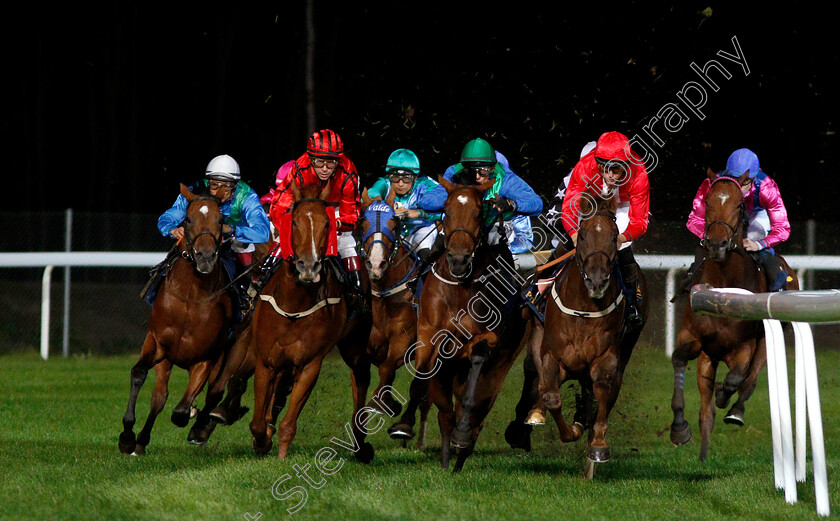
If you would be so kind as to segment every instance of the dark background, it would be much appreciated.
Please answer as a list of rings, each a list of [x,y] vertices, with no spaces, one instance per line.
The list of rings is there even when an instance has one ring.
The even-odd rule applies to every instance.
[[[699,81],[688,65],[716,59],[733,74],[729,81],[717,75],[720,92],[708,91],[704,121],[692,116],[678,133],[657,130],[667,143],[656,149],[660,164],[651,174],[653,220],[684,220],[707,166],[719,171],[732,151],[745,146],[758,153],[763,169],[778,181],[792,220],[837,221],[838,172],[831,159],[836,147],[838,60],[835,17],[797,5],[708,2],[640,3],[506,3],[496,10],[491,3],[429,2],[318,2],[315,6],[317,127],[337,130],[369,187],[394,148],[407,147],[418,153],[424,173],[435,176],[456,160],[466,140],[483,136],[508,157],[513,168],[546,198],[574,164],[584,143],[611,129],[633,136],[690,81]],[[200,178],[208,161],[217,154],[228,153],[240,163],[244,178],[262,195],[272,186],[276,168],[303,153],[308,133],[304,84],[305,1],[233,5],[117,2],[95,6],[65,3],[53,8],[21,7],[22,14],[3,17],[3,176],[11,182],[3,202],[4,211],[79,211],[160,214],[174,202],[179,184]],[[736,35],[751,72],[747,77],[737,64],[715,56],[718,50],[734,53],[732,37]]]

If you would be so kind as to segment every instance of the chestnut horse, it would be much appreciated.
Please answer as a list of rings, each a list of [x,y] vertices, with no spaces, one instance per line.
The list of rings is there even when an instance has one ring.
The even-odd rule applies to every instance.
[[[507,314],[503,310],[519,292],[518,284],[510,283],[514,270],[511,255],[506,245],[492,246],[487,245],[487,232],[483,225],[483,196],[492,186],[493,180],[478,186],[456,185],[438,178],[449,194],[445,204],[443,225],[446,251],[435,263],[425,282],[419,305],[417,341],[406,354],[407,360],[413,352],[414,360],[407,366],[414,376],[410,389],[409,403],[400,421],[389,429],[392,437],[412,438],[416,409],[426,395],[438,408],[438,419],[442,440],[441,467],[449,470],[450,442],[459,449],[453,471],[458,473],[473,450],[484,421],[498,395],[505,377],[520,350],[525,327],[525,309],[518,307]],[[453,395],[459,402],[453,405]]]
[[[643,297],[640,312],[643,318],[642,326],[628,330],[624,322],[625,296],[617,265],[617,243],[618,229],[615,222],[616,199],[614,195],[608,199],[599,199],[594,208],[587,198],[580,199],[581,215],[589,216],[580,221],[574,260],[555,280],[551,287],[546,307],[543,337],[533,360],[539,375],[539,393],[542,403],[555,419],[562,442],[572,442],[580,439],[585,430],[589,431],[585,478],[592,479],[595,463],[608,462],[610,453],[606,438],[609,416],[619,394],[624,372],[647,317],[647,286],[645,277],[639,269],[639,282]],[[578,380],[584,400],[576,407],[575,424],[568,425],[562,413],[560,386],[569,379]]]
[[[119,450],[126,454],[143,454],[150,440],[150,434],[157,416],[163,408],[168,396],[168,382],[173,365],[189,370],[189,382],[184,395],[172,412],[171,419],[176,426],[185,427],[190,420],[193,401],[209,379],[216,379],[228,341],[229,330],[235,312],[231,296],[227,290],[227,279],[219,260],[223,219],[217,197],[195,195],[181,183],[180,191],[188,203],[184,225],[184,236],[179,246],[180,253],[167,273],[153,306],[147,333],[138,362],[131,368],[131,387],[127,410],[123,418],[124,429],[119,438]],[[151,407],[145,425],[136,438],[133,431],[137,396],[146,378],[148,370],[155,367],[156,382],[151,398]],[[222,395],[208,395],[197,421],[206,420],[209,411],[217,405]]]
[[[361,229],[361,242],[365,265],[371,283],[372,325],[366,351],[353,355],[347,353],[346,359],[351,367],[361,374],[354,381],[363,382],[365,373],[369,382],[369,368],[371,363],[378,367],[379,383],[368,406],[380,413],[395,416],[401,413],[402,405],[394,397],[393,384],[397,371],[404,363],[406,350],[415,342],[417,335],[417,312],[413,305],[414,296],[409,287],[409,282],[419,277],[420,262],[400,236],[399,220],[394,211],[395,192],[392,188],[385,200],[368,198],[366,190],[363,194]],[[417,448],[425,448],[426,421],[430,405],[426,399],[421,405],[421,427],[417,442]],[[353,391],[366,393],[366,388]]]
[[[740,426],[744,424],[745,403],[753,393],[759,373],[766,363],[766,348],[762,321],[748,321],[694,314],[690,305],[686,305],[672,358],[674,373],[674,385],[671,406],[674,416],[670,431],[671,442],[677,445],[687,444],[692,437],[690,427],[684,416],[684,377],[688,361],[697,359],[697,379],[701,400],[699,419],[701,434],[700,461],[707,460],[715,415],[712,397],[717,408],[726,408],[733,394],[738,391],[738,398],[726,414],[724,422]],[[695,284],[705,283],[715,287],[738,287],[754,292],[764,292],[768,289],[765,276],[753,258],[742,247],[748,224],[740,186],[749,181],[747,172],[740,179],[724,176],[718,177],[710,170],[707,175],[713,181],[705,200],[705,235],[701,243],[705,250],[705,258],[695,276]],[[722,383],[715,383],[717,367],[722,360],[730,370]],[[798,279],[782,258],[782,264],[792,279],[788,284],[789,289],[798,289]]]
[[[298,417],[316,383],[324,356],[340,341],[355,343],[360,340],[353,335],[361,331],[367,332],[356,319],[348,320],[350,313],[349,303],[337,271],[328,265],[330,261],[326,256],[329,236],[333,231],[330,224],[334,210],[325,202],[329,188],[328,184],[321,191],[316,184],[299,189],[294,183],[290,185],[294,198],[291,239],[294,256],[289,262],[283,262],[267,283],[259,297],[247,335],[254,364],[254,409],[250,429],[253,436],[253,448],[257,454],[267,454],[271,449],[277,416],[288,398],[288,408],[276,431],[278,439],[278,457],[284,460],[296,431]],[[356,457],[363,460],[372,458],[372,447],[365,442],[356,447]],[[354,421],[354,431],[361,428]]]

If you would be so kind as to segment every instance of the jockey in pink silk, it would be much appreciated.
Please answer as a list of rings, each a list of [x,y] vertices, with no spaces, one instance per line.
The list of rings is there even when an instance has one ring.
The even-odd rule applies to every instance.
[[[726,167],[718,176],[727,176],[737,178],[749,171],[749,181],[741,186],[745,208],[749,222],[747,236],[744,240],[743,248],[748,251],[757,253],[767,275],[769,291],[777,291],[784,288],[788,277],[775,253],[774,248],[789,238],[791,229],[786,209],[778,186],[775,181],[760,169],[758,157],[750,149],[743,148],[735,151],[729,156]],[[693,234],[702,239],[705,233],[705,198],[713,181],[707,177],[700,186],[694,198],[692,210],[688,218],[687,227]]]

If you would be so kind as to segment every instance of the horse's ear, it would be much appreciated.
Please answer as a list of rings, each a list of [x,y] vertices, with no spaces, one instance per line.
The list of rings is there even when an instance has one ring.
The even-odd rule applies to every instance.
[[[394,185],[392,184],[386,197],[385,202],[387,205],[393,208],[396,196]]]
[[[601,208],[605,209],[614,214],[617,210],[619,202],[618,199],[618,192],[616,189],[612,194],[612,196],[606,199],[602,199],[602,201],[598,204]]]
[[[442,175],[438,175],[438,182],[445,188],[448,193],[452,191],[455,187],[455,185],[449,181],[445,179]]]
[[[293,178],[289,184],[289,188],[293,196],[293,200],[296,202],[300,200],[301,198],[301,192],[294,179]]]
[[[589,216],[593,214],[595,209],[594,209],[591,197],[586,196],[582,196],[574,200],[572,204],[577,204],[580,215],[585,216]]]
[[[189,189],[185,184],[181,183],[180,186],[180,191],[181,195],[185,198],[188,203],[192,201],[196,196],[196,194],[192,193]]]
[[[717,177],[717,175],[711,168],[707,168],[707,176],[710,180],[714,181]]]
[[[371,204],[371,200],[369,196],[368,189],[366,186],[362,191],[361,197],[362,201],[362,211],[363,211]]]
[[[750,173],[750,172],[749,168],[747,171],[738,178],[738,181],[739,185],[743,186],[747,186],[751,181],[749,177]]]
[[[478,190],[482,192],[482,193],[486,192],[492,188],[496,180],[492,178],[477,186]]]
[[[326,201],[329,196],[331,187],[329,182],[327,182],[321,191],[318,197],[320,199],[324,201]]]

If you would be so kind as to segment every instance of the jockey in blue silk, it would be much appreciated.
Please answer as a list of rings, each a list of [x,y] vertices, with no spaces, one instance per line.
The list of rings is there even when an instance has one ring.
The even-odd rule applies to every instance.
[[[491,244],[498,244],[499,238],[495,225],[499,210],[503,212],[508,245],[517,265],[529,254],[533,239],[530,217],[539,215],[543,208],[543,201],[529,185],[511,170],[507,158],[496,150],[485,139],[477,138],[467,143],[462,152],[460,162],[448,167],[443,176],[448,181],[463,184],[480,184],[495,178],[494,186],[485,193],[484,225],[489,228],[489,240]],[[533,261],[527,263],[529,268]],[[524,265],[519,269],[525,269]]]
[[[420,172],[420,163],[415,153],[408,149],[400,148],[391,153],[385,167],[386,175],[378,179],[368,190],[368,197],[386,199],[392,186],[395,193],[394,211],[401,222],[400,230],[402,236],[419,258],[426,260],[438,234],[435,222],[441,219],[441,213],[448,194],[440,184]]]
[[[220,210],[224,218],[222,230],[225,237],[231,238],[231,247],[223,249],[220,258],[231,280],[253,263],[254,244],[269,242],[270,236],[270,227],[268,218],[261,204],[257,193],[242,180],[238,163],[229,155],[220,155],[211,160],[207,166],[204,178],[189,187],[193,193],[206,192],[220,199]],[[179,194],[172,207],[163,213],[158,220],[158,228],[162,235],[180,240],[184,233],[183,223],[188,204],[185,198]],[[245,292],[251,280],[247,280],[236,286],[241,311],[249,310],[250,304]]]

